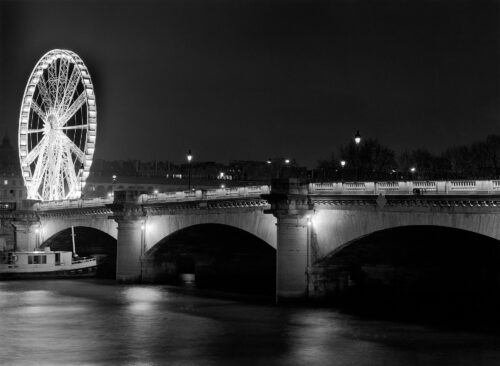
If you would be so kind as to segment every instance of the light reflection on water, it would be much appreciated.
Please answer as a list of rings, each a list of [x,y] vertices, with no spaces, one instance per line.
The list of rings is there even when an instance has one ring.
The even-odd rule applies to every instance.
[[[428,327],[366,320],[324,309],[289,308],[248,304],[235,301],[196,297],[176,292],[161,286],[117,285],[112,282],[94,281],[24,281],[0,283],[0,364],[5,365],[158,365],[167,364],[190,365],[401,365],[500,365],[500,336],[476,333],[440,331]]]

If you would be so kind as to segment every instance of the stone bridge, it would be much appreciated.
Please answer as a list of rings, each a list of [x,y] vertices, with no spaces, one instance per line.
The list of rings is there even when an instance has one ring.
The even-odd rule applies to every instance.
[[[58,233],[72,226],[90,227],[106,233],[117,240],[117,260],[116,279],[120,281],[148,280],[151,274],[148,256],[166,238],[184,229],[204,224],[214,224],[236,228],[261,240],[276,250],[276,293],[278,299],[304,298],[315,291],[311,278],[316,264],[342,250],[365,236],[388,229],[421,225],[458,229],[500,240],[500,181],[355,182],[351,183],[304,183],[297,180],[275,180],[271,189],[267,186],[218,189],[203,191],[142,194],[135,192],[117,192],[114,200],[65,201],[35,204],[32,210],[15,212],[15,221],[17,249],[33,249]]]

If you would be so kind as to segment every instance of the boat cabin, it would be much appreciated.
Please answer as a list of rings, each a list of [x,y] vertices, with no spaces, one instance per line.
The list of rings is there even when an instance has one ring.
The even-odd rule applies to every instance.
[[[29,266],[37,267],[44,266],[57,266],[72,265],[72,252],[66,251],[51,251],[50,248],[45,248],[45,250],[20,252],[10,252],[4,253],[3,263],[11,265],[24,266],[22,267]]]

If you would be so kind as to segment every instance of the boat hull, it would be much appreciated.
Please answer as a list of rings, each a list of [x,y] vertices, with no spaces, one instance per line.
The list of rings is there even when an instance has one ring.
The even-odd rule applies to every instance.
[[[47,279],[76,278],[80,278],[95,277],[97,272],[97,265],[83,268],[74,269],[68,268],[61,270],[47,271],[25,272],[0,272],[0,280],[27,279]]]

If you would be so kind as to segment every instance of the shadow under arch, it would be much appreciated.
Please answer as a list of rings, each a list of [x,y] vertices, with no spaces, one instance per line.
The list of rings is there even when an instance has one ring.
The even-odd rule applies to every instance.
[[[276,261],[276,252],[274,248],[258,237],[241,229],[221,224],[199,224],[184,228],[165,237],[147,252],[143,261],[143,281],[195,286],[199,288],[219,290],[230,292],[247,293],[274,295],[275,291]]]
[[[97,276],[103,278],[116,278],[116,260],[117,240],[108,234],[100,230],[91,227],[81,226],[74,226],[75,240],[75,246],[76,252],[79,256],[84,257],[93,256],[97,257],[98,268],[97,271]],[[41,248],[49,247],[53,250],[68,251],[72,251],[72,245],[71,228],[67,228],[53,235],[42,243]]]
[[[459,229],[439,226],[421,225],[423,226],[404,226],[376,231],[345,244],[314,263],[314,285],[319,293],[337,303],[356,310],[426,318],[436,317],[440,320],[475,319],[495,314],[500,304],[500,241],[484,235]],[[496,315],[496,323],[500,318]]]

